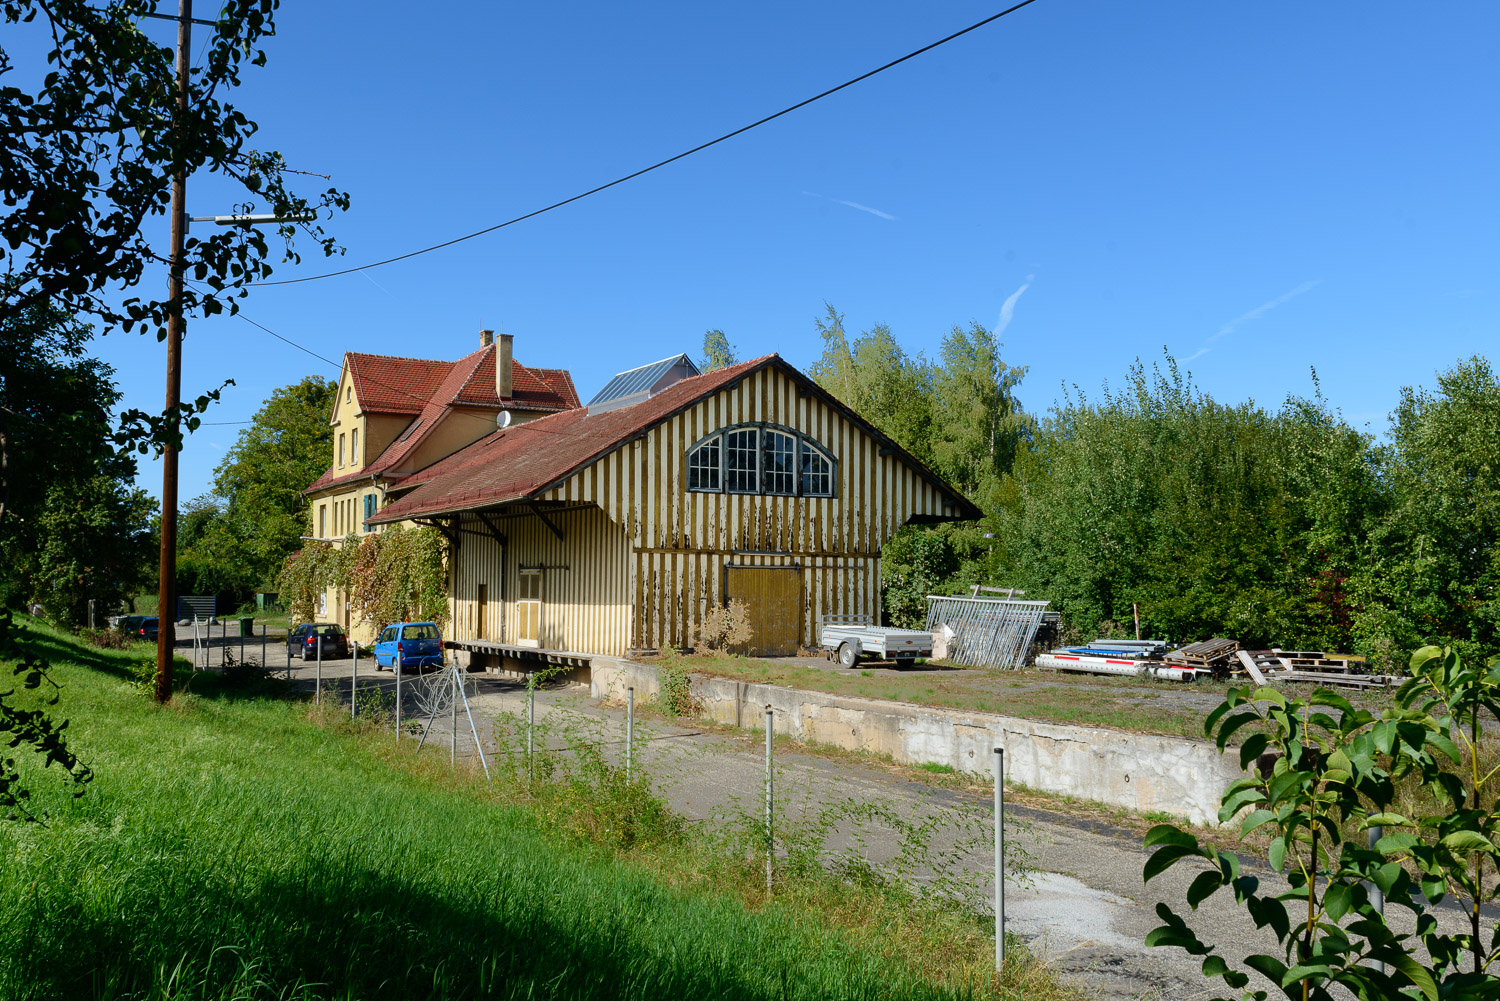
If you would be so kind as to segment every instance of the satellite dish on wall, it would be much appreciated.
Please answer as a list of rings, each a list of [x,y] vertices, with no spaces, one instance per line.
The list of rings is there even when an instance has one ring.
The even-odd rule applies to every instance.
[[[497,416],[497,424],[500,429],[504,429],[511,425],[512,419],[511,413],[507,410],[501,410]]]

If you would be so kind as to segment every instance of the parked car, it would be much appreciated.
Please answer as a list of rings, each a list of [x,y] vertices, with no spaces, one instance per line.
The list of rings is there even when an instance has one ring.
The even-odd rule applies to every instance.
[[[431,622],[413,622],[389,625],[382,631],[373,648],[377,669],[386,668],[394,669],[398,657],[404,669],[420,669],[426,667],[440,667],[443,663],[443,646],[441,634],[437,625]]]
[[[350,655],[348,637],[339,625],[327,623],[307,623],[296,627],[289,635],[287,641],[287,657],[300,656],[303,661],[317,660],[320,645],[324,659],[344,658]]]
[[[141,626],[148,617],[143,615],[130,614],[117,617],[112,624],[113,628],[129,636],[138,637]]]
[[[141,639],[156,642],[158,635],[158,617],[152,616],[146,617],[136,617],[140,621],[132,628],[124,630],[129,634]]]

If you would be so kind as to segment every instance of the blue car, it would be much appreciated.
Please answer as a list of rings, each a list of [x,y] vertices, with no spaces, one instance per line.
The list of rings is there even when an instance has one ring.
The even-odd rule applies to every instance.
[[[443,645],[440,630],[436,624],[429,622],[410,622],[387,626],[381,633],[373,648],[377,669],[394,669],[399,657],[403,670],[439,667],[443,664]]]

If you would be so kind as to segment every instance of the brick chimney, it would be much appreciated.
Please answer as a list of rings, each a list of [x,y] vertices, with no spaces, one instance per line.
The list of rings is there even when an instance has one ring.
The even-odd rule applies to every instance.
[[[513,354],[513,334],[500,334],[496,362],[496,385],[497,395],[503,400],[511,398],[513,393],[512,380]]]
[[[493,342],[493,330],[480,330],[480,343],[482,347],[490,346]]]

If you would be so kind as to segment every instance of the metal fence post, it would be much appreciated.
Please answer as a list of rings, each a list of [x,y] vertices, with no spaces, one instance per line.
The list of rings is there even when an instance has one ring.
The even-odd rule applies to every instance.
[[[995,967],[997,974],[1002,970],[1005,956],[1004,929],[1004,829],[1003,798],[1003,769],[1004,753],[1003,748],[996,747],[994,751],[995,755],[994,786],[994,819],[995,943]]]
[[[625,771],[627,783],[631,781],[632,769],[634,690],[632,686],[627,688],[627,712],[625,750]]]
[[[1370,896],[1375,910],[1383,919],[1384,911],[1384,899],[1383,892],[1378,885],[1372,883]],[[1383,826],[1377,825],[1371,827],[1368,832],[1368,846],[1371,850],[1375,850],[1377,842],[1383,837]],[[1386,973],[1386,965],[1384,961],[1378,960],[1374,962],[1374,969],[1382,974]]]
[[[527,751],[528,779],[534,779],[534,754],[535,692],[534,685],[529,684],[527,692]]]
[[[403,658],[401,649],[398,643],[395,661],[395,738],[399,742],[401,734],[401,716],[402,708],[401,689]]]
[[[766,891],[768,896],[772,893],[774,844],[773,807],[773,709],[768,703],[765,707],[765,823],[766,845],[765,874]]]
[[[243,629],[238,628],[240,652],[239,660],[242,665],[245,659],[245,635]]]
[[[222,619],[220,620],[221,632],[221,671],[227,664],[227,652],[228,648],[227,639],[227,623]]]
[[[261,627],[262,650],[261,665],[264,670],[269,671],[269,666],[267,654],[267,627],[264,622]]]
[[[450,750],[450,769],[456,768],[457,718],[457,706],[461,696],[459,675],[456,661],[451,669],[452,673],[452,682],[453,692],[452,696],[450,725],[451,729]]]
[[[357,718],[357,677],[359,650],[358,641],[351,641],[352,647],[351,692],[351,718]]]
[[[321,703],[322,662],[323,660],[322,653],[322,648],[321,635],[314,632],[313,637],[316,643],[317,649],[316,675],[315,688],[315,703]]]

